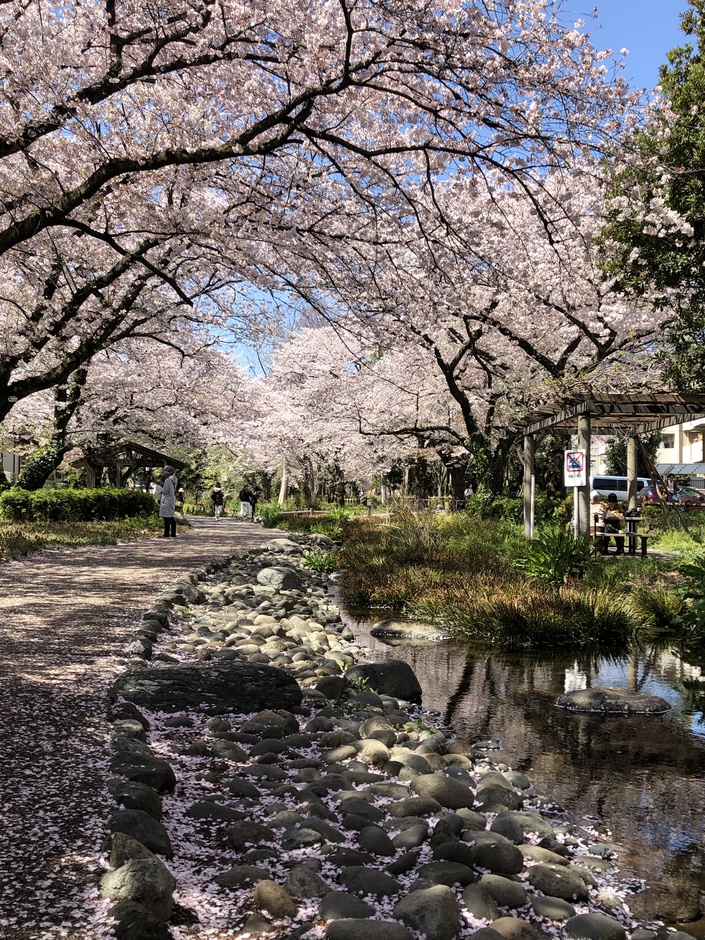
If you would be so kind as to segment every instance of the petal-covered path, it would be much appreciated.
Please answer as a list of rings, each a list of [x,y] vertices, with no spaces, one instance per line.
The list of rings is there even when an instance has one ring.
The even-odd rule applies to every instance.
[[[106,694],[116,675],[124,668],[123,653],[135,624],[156,594],[182,573],[216,558],[251,549],[266,539],[267,531],[241,520],[192,518],[193,528],[173,540],[156,539],[76,550],[46,551],[0,567],[0,936],[5,940],[98,940],[104,930],[92,921],[99,869],[98,858],[111,798],[105,786],[108,774]]]

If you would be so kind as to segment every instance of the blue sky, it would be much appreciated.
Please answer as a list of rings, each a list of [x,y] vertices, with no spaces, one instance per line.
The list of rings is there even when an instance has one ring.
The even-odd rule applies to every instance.
[[[586,21],[586,28],[591,34],[593,45],[599,49],[611,48],[617,56],[621,48],[630,50],[623,76],[634,88],[645,88],[650,92],[658,81],[658,67],[666,62],[666,53],[672,48],[685,42],[685,36],[680,30],[680,14],[688,8],[687,0],[598,0],[584,5],[578,0],[570,0],[564,9],[583,11],[581,15]],[[594,21],[589,17],[594,5],[598,7],[598,17]]]

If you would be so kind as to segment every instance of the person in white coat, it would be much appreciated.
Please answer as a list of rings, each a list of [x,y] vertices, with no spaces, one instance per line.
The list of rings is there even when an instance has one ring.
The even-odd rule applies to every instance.
[[[159,515],[163,519],[164,527],[164,532],[161,538],[176,538],[176,522],[175,518],[176,502],[176,492],[178,483],[173,466],[167,465],[162,472],[162,489],[161,498],[159,504]]]

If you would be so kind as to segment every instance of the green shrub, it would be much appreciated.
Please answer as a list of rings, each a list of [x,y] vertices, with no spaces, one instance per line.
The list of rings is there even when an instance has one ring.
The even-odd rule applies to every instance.
[[[338,570],[340,566],[337,553],[332,551],[312,551],[303,558],[302,566],[321,573],[329,573]]]
[[[28,491],[13,487],[0,494],[0,517],[13,522],[28,521],[44,521],[49,522],[66,521],[114,520],[130,517],[146,517],[156,513],[156,504],[151,495],[141,490],[127,489],[45,489]]]
[[[593,543],[589,535],[575,539],[572,533],[560,527],[552,527],[541,530],[536,538],[529,542],[521,556],[514,561],[513,566],[524,573],[529,580],[542,581],[553,584],[564,584],[583,576],[593,562],[592,555]]]
[[[265,527],[270,528],[276,527],[282,519],[282,507],[276,503],[265,503],[257,506],[257,516],[261,517]]]
[[[685,583],[679,587],[679,593],[685,604],[680,620],[685,632],[684,641],[687,648],[699,649],[705,646],[705,555],[701,555],[688,562],[681,564],[677,570],[686,578]]]

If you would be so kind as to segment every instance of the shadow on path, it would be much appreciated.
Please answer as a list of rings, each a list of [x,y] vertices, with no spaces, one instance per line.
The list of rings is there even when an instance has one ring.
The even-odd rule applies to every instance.
[[[214,559],[249,550],[278,533],[239,520],[192,517],[192,527],[174,540],[144,540],[116,545],[46,551],[0,566],[0,935],[6,940],[99,940],[104,930],[92,922],[100,870],[98,859],[108,809],[114,804],[105,788],[108,772],[106,694],[113,680],[124,667],[123,650],[131,638],[132,628],[157,593],[186,571]]]

